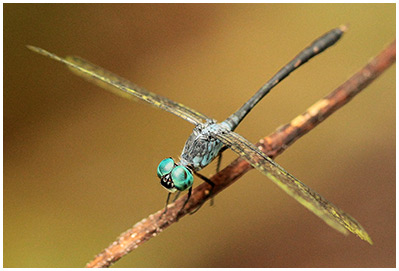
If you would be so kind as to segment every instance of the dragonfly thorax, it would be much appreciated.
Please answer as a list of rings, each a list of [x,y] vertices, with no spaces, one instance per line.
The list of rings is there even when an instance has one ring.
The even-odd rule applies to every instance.
[[[218,154],[220,150],[223,146],[222,142],[213,136],[217,131],[221,129],[220,125],[210,121],[206,123],[198,125],[194,128],[192,133],[187,140],[183,149],[182,153],[180,157],[180,165],[192,168],[193,170],[198,171],[208,165]]]

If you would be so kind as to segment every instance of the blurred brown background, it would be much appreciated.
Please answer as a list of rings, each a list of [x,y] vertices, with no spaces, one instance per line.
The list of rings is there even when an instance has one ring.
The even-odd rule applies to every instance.
[[[297,71],[271,92],[248,116],[237,131],[253,142],[290,120],[346,80],[395,38],[395,4],[249,4],[157,5],[143,4],[105,5],[5,4],[4,10],[4,267],[82,267],[121,233],[146,216],[162,208],[167,195],[156,176],[158,162],[168,156],[178,157],[193,126],[183,120],[142,103],[133,103],[103,91],[68,72],[63,66],[26,49],[25,44],[37,45],[60,55],[75,54],[125,77],[148,89],[183,103],[221,121],[239,107],[275,72],[318,36],[343,23],[350,23],[350,29],[340,42]],[[334,231],[255,170],[215,198],[215,206],[206,205],[193,216],[188,216],[118,262],[114,267],[395,267],[395,65],[354,100],[288,149],[277,161],[290,172],[360,221],[376,244],[371,246],[352,235],[346,237]],[[224,166],[237,156],[227,151],[223,161]],[[202,171],[205,175],[214,173],[215,164]]]

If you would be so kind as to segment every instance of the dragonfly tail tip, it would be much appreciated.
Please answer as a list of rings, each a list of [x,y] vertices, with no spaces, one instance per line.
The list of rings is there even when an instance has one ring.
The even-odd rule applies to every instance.
[[[349,28],[349,23],[345,23],[347,24],[343,24],[338,27],[342,32],[346,32]]]

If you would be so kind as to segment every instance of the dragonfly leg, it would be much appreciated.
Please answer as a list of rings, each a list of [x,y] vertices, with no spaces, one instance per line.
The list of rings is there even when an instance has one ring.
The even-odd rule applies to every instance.
[[[191,196],[192,192],[192,187],[190,187],[188,191],[187,199],[185,201],[181,209],[179,210],[178,215],[179,217],[179,215],[182,211],[188,202]]]
[[[210,188],[209,193],[207,197],[207,198],[211,197],[211,206],[213,205],[213,201],[212,192],[214,188],[215,184],[209,179],[204,176],[203,175],[196,172],[193,173],[195,174],[210,185],[211,185],[211,190]],[[193,211],[189,213],[192,214],[193,214],[199,210],[202,206],[204,202],[204,201]]]
[[[167,207],[169,203],[171,192],[169,192],[167,198],[165,206],[165,209],[161,216],[162,217],[167,211]]]
[[[223,150],[224,152],[227,148],[227,146],[223,146],[221,150],[220,149],[217,159],[217,163],[216,172],[217,174],[220,170],[220,168],[222,157]]]

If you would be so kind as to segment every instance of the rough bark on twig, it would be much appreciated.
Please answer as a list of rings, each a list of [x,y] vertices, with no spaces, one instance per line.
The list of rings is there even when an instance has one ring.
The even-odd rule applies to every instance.
[[[305,112],[294,119],[289,123],[279,128],[272,134],[260,140],[257,145],[265,154],[272,158],[280,154],[290,145],[302,136],[311,130],[338,109],[348,102],[375,79],[391,65],[395,62],[396,56],[396,41],[393,41],[390,45],[358,72],[348,80],[331,93],[308,108]],[[207,199],[207,195],[210,187],[206,182],[194,188],[190,201],[186,205],[184,212],[179,212],[187,196],[182,197],[173,203],[169,205],[167,213],[162,216],[164,209],[160,210],[139,222],[130,229],[120,235],[112,244],[99,254],[85,267],[107,267],[149,239],[156,236],[166,228],[191,211],[194,210]],[[213,191],[213,195],[217,194],[239,178],[252,168],[244,159],[238,158],[228,166],[210,179],[216,185]]]

